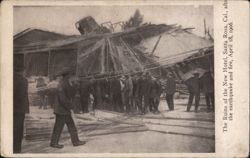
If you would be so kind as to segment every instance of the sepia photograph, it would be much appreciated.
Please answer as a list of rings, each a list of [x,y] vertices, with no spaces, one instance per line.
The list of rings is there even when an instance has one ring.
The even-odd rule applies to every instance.
[[[214,5],[125,5],[53,6],[23,6],[13,6],[13,154],[42,153],[46,154],[53,153],[215,153],[215,115],[217,108],[215,104],[214,65]]]

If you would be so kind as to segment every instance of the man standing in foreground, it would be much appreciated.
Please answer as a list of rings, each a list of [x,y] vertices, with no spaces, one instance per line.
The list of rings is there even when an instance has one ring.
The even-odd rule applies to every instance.
[[[21,151],[22,140],[23,138],[24,124],[25,114],[28,113],[29,113],[29,109],[28,90],[28,83],[27,79],[23,76],[23,69],[18,67],[15,67],[14,72],[14,99],[13,112],[14,110],[13,125],[14,134],[13,141],[13,147],[14,153],[20,153]]]
[[[206,71],[208,72],[205,72],[203,76],[202,76],[200,80],[201,84],[201,89],[202,91],[205,95],[207,107],[207,112],[210,112],[210,110],[214,111],[214,80],[211,74],[211,71]],[[212,105],[212,110],[211,108]]]
[[[193,101],[194,96],[195,98],[195,112],[198,112],[198,108],[200,99],[200,87],[199,74],[200,73],[197,72],[193,73],[194,76],[186,81],[187,86],[188,88],[189,94],[189,98],[187,108],[187,110],[185,111],[189,112]]]
[[[132,107],[133,101],[132,103],[133,99],[132,101],[133,95],[133,83],[130,75],[125,76],[127,77],[125,81],[125,87],[123,88],[125,88],[124,92],[125,90],[126,101],[127,99],[126,103],[127,101],[126,106],[126,112],[130,114],[132,113]]]
[[[50,146],[56,148],[62,148],[65,146],[58,144],[60,136],[64,126],[64,124],[66,124],[71,137],[71,140],[74,146],[84,145],[85,143],[86,142],[82,141],[79,140],[77,130],[75,124],[71,115],[71,110],[73,107],[71,101],[71,85],[70,87],[69,79],[71,74],[70,69],[64,69],[60,74],[59,72],[58,76],[62,76],[62,79],[61,79],[59,84],[57,90],[56,102],[54,112],[56,116],[56,118],[51,140]]]
[[[142,85],[141,90],[143,98],[143,113],[141,114],[145,114],[148,110],[150,103],[149,96],[151,92],[150,93],[151,87],[151,77],[149,73],[150,72],[146,72],[143,74]]]
[[[166,94],[166,100],[170,111],[174,110],[174,94],[176,91],[176,83],[172,73],[169,73],[167,77],[166,90],[165,88]]]

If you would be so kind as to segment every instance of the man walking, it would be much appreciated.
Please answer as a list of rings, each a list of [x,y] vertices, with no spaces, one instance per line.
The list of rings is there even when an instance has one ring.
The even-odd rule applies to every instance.
[[[56,118],[51,140],[50,146],[56,148],[63,148],[63,145],[58,144],[61,133],[65,124],[67,125],[71,138],[71,140],[74,146],[77,146],[85,144],[85,142],[79,140],[77,130],[75,124],[71,115],[72,104],[71,101],[71,87],[69,81],[70,75],[70,71],[69,69],[65,69],[60,73],[57,75],[62,76],[62,78],[58,86],[57,91],[57,95],[55,107],[54,112],[56,116]]]
[[[199,74],[200,73],[197,72],[193,73],[194,76],[186,81],[186,83],[188,88],[189,94],[189,98],[187,108],[187,110],[185,111],[189,112],[193,101],[194,96],[195,98],[195,112],[198,112],[198,109],[200,97],[200,87]]]
[[[143,108],[142,104],[143,106],[142,99],[142,89],[143,79],[141,74],[139,74],[138,77],[137,81],[136,96],[136,104],[139,111],[139,114],[143,114]]]
[[[28,113],[29,113],[29,109],[28,90],[28,83],[27,79],[23,76],[23,69],[18,67],[15,67],[14,70],[14,93],[13,109],[14,113],[13,120],[13,128],[14,132],[13,143],[13,147],[14,153],[20,153],[21,151],[22,140],[23,138],[24,124],[25,114]]]
[[[160,103],[160,99],[162,92],[162,86],[160,80],[160,78],[158,77],[156,77],[156,82],[155,80],[156,84],[155,82],[157,89],[156,87],[156,92],[157,94],[155,98],[155,108],[157,113],[159,113],[158,107]]]
[[[166,90],[165,88],[166,94],[166,100],[170,111],[174,110],[174,94],[176,91],[176,82],[174,78],[173,79],[173,75],[174,74],[170,73],[167,75]]]

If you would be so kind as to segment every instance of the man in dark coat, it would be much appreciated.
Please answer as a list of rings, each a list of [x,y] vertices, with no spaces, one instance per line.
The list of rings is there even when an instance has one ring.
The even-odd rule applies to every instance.
[[[133,82],[133,101],[134,109],[137,110],[138,108],[139,113],[142,113],[142,109],[141,98],[140,89],[141,85],[140,84],[141,80],[139,75],[135,75],[137,76],[134,76],[132,80]]]
[[[142,83],[143,79],[141,75],[139,75],[137,79],[137,83],[136,90],[135,95],[136,93],[136,105],[138,109],[140,114],[144,113],[143,112],[142,101]]]
[[[127,102],[125,91],[125,80],[126,80],[125,76],[121,76],[120,80],[119,80],[121,91],[121,96],[122,102],[123,112],[125,107],[126,106]]]
[[[56,116],[56,119],[52,135],[51,140],[50,146],[56,148],[63,148],[63,145],[58,144],[61,133],[65,124],[67,125],[71,138],[71,140],[74,146],[77,146],[85,144],[85,142],[79,140],[77,130],[75,124],[71,115],[71,109],[73,108],[71,100],[71,96],[72,96],[71,92],[71,88],[72,88],[69,82],[70,73],[70,69],[64,69],[59,74],[59,76],[63,76],[58,86],[56,102],[54,112]]]
[[[150,104],[150,102],[149,97],[151,89],[151,81],[150,77],[151,78],[148,72],[147,71],[144,75],[143,73],[143,77],[141,85],[141,91],[143,98],[143,113],[144,115],[147,111]]]
[[[133,83],[130,75],[127,75],[125,82],[125,86],[124,89],[125,93],[125,97],[127,101],[126,102],[126,111],[127,113],[131,113],[132,111],[132,105],[133,89]]]
[[[86,80],[81,80],[80,83],[80,100],[81,108],[83,113],[88,113],[88,102],[89,94],[90,80],[89,82],[87,78]]]
[[[54,76],[50,76],[50,81],[47,86],[48,90],[47,89],[48,100],[48,104],[52,107],[50,108],[54,108],[55,101],[56,95],[56,89],[58,82],[56,81],[56,77]]]
[[[90,89],[92,96],[93,94],[94,100],[93,105],[93,109],[97,109],[99,108],[100,110],[102,102],[101,87],[101,83],[100,79],[99,79],[92,77],[90,81],[90,85],[91,85]]]
[[[200,99],[200,88],[199,73],[196,72],[192,74],[194,75],[194,76],[187,80],[186,83],[186,84],[188,88],[189,94],[189,98],[187,108],[187,110],[185,111],[189,112],[193,101],[194,96],[195,98],[195,112],[198,112],[199,103]]]
[[[90,86],[89,84],[89,95],[90,93],[89,97],[93,96],[91,97],[93,97],[92,100],[93,98],[92,110],[94,111],[96,108],[97,97],[96,94],[95,81],[93,77],[92,76],[89,82]]]
[[[148,102],[149,110],[150,112],[154,112],[154,103],[155,105],[154,100],[154,98],[156,94],[156,89],[155,78],[151,78],[153,79],[150,79],[147,86],[148,88],[148,92],[149,104]]]
[[[22,140],[23,138],[24,124],[25,114],[28,113],[29,113],[29,109],[28,90],[28,83],[27,79],[23,76],[23,70],[20,68],[15,68],[14,73],[14,85],[13,109],[14,113],[13,120],[13,128],[14,132],[13,143],[13,147],[14,153],[20,153],[21,151]]]
[[[155,83],[156,88],[156,92],[155,99],[154,97],[155,102],[154,106],[156,111],[155,112],[159,113],[158,107],[160,102],[160,98],[162,93],[163,88],[162,90],[162,83],[161,85],[160,79],[161,78],[157,77]]]
[[[138,79],[139,79],[137,75],[133,75],[132,78],[133,89],[132,92],[132,111],[133,113],[137,112],[138,100],[138,92],[139,88],[138,83]]]
[[[149,110],[154,113],[156,112],[159,113],[158,107],[159,103],[160,96],[161,92],[161,88],[159,84],[159,83],[156,78],[152,77],[152,78],[149,83],[150,88],[149,93]]]
[[[72,96],[73,110],[75,114],[80,114],[81,108],[82,110],[81,106],[81,102],[80,91],[80,83],[78,79],[77,78],[73,78],[75,79],[71,81],[71,85],[73,90],[72,91]]]
[[[100,105],[99,105],[101,109],[105,109],[108,110],[106,109],[108,106],[108,96],[109,98],[108,93],[109,92],[107,79],[101,76],[103,78],[98,80],[100,88],[101,101]]]
[[[122,100],[120,99],[122,99],[121,96],[121,86],[119,80],[116,78],[114,78],[110,81],[112,82],[111,84],[111,88],[110,92],[111,91],[113,106],[113,110],[121,112],[123,112]]]
[[[211,109],[211,104],[212,106],[212,111],[214,111],[214,80],[212,76],[210,71],[208,71],[201,77],[200,81],[201,85],[201,90],[205,95],[207,107],[207,108],[208,113]]]
[[[165,91],[166,91],[166,99],[169,109],[170,110],[174,110],[174,94],[176,91],[176,82],[174,78],[173,79],[173,74],[171,73],[169,73],[167,79]]]
[[[103,90],[104,98],[103,98],[105,102],[105,109],[109,110],[113,110],[111,109],[113,108],[111,102],[112,104],[111,90],[110,92],[111,86],[111,82],[109,78],[108,77],[104,77],[106,78],[103,80]]]

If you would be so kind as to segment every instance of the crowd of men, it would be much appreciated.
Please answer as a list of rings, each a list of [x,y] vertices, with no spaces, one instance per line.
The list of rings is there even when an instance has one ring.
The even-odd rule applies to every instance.
[[[176,91],[176,80],[173,74],[169,73],[166,78],[162,79],[152,76],[148,73],[144,73],[132,75],[127,75],[119,77],[96,79],[92,78],[80,81],[79,86],[74,86],[79,88],[79,97],[80,103],[76,111],[74,112],[78,113],[81,108],[83,113],[87,113],[89,108],[90,102],[90,95],[92,96],[93,104],[93,108],[113,110],[113,111],[124,112],[128,114],[138,113],[139,114],[144,114],[148,112],[159,113],[158,107],[160,102],[160,98],[164,92],[169,110],[174,110],[174,95]],[[212,75],[210,71],[206,71],[201,77],[199,73],[194,73],[193,76],[184,82],[183,83],[187,86],[189,94],[189,100],[187,106],[187,111],[189,112],[194,98],[195,96],[195,112],[198,112],[199,103],[200,101],[200,94],[202,91],[205,95],[207,106],[208,111],[214,110],[214,83]]]
[[[93,79],[93,78],[80,81],[79,85],[80,103],[83,113],[88,112],[89,101],[90,95],[93,95],[93,108],[104,109],[128,113],[126,114],[138,113],[143,114],[148,111],[156,113],[159,112],[158,107],[162,90],[161,84],[158,78],[154,78],[149,75],[149,73],[146,73],[142,75],[127,75],[119,77],[106,78],[98,79]]]
[[[173,74],[169,73],[165,79],[164,87],[159,78],[151,76],[148,72],[134,75],[125,75],[117,77],[107,78],[108,77],[96,78],[92,77],[87,79],[77,80],[73,78],[70,70],[63,70],[50,79],[48,85],[41,79],[37,79],[38,94],[41,100],[41,104],[40,109],[47,108],[48,103],[54,110],[55,118],[55,123],[51,139],[50,146],[56,148],[63,148],[63,146],[58,143],[63,128],[65,124],[67,125],[73,145],[77,146],[85,144],[85,142],[79,140],[76,127],[71,113],[72,108],[75,113],[88,113],[90,109],[93,110],[97,108],[100,109],[106,109],[131,114],[135,113],[144,114],[148,112],[159,113],[158,107],[160,102],[160,98],[163,92],[166,94],[166,99],[169,110],[174,110],[174,95],[176,91],[176,81]],[[23,134],[23,128],[25,113],[29,113],[28,86],[28,81],[23,75],[21,69],[15,69],[14,78],[14,144],[13,142],[14,153],[18,153],[21,152],[21,145]],[[214,111],[214,80],[211,72],[208,71],[201,75],[197,72],[193,73],[193,76],[184,82],[187,86],[189,94],[189,98],[186,111],[189,112],[194,98],[195,98],[195,112],[198,112],[201,91],[205,94],[206,102],[208,111]]]
[[[146,73],[142,73],[130,75],[125,75],[114,77],[103,77],[95,78],[92,76],[87,78],[70,80],[71,88],[70,94],[74,113],[88,113],[90,109],[93,110],[97,108],[120,112],[124,112],[128,114],[144,114],[148,112],[159,113],[158,107],[160,102],[160,98],[164,92],[169,111],[174,110],[174,95],[176,91],[176,80],[171,72],[167,74],[166,78],[161,79],[157,77],[154,77],[147,72]],[[192,77],[182,83],[186,84],[189,94],[189,100],[187,104],[187,111],[190,111],[193,100],[195,97],[195,112],[198,112],[198,110],[200,99],[200,94],[202,91],[205,95],[208,111],[214,110],[214,82],[210,71],[206,71],[201,77],[199,73],[194,73]],[[55,87],[57,87],[57,82],[55,77],[51,77],[46,90],[37,91],[40,97],[41,103],[39,108],[47,108],[47,104],[54,108],[56,94]],[[47,85],[41,79],[37,79],[37,88]],[[56,85],[53,89],[53,84]]]

